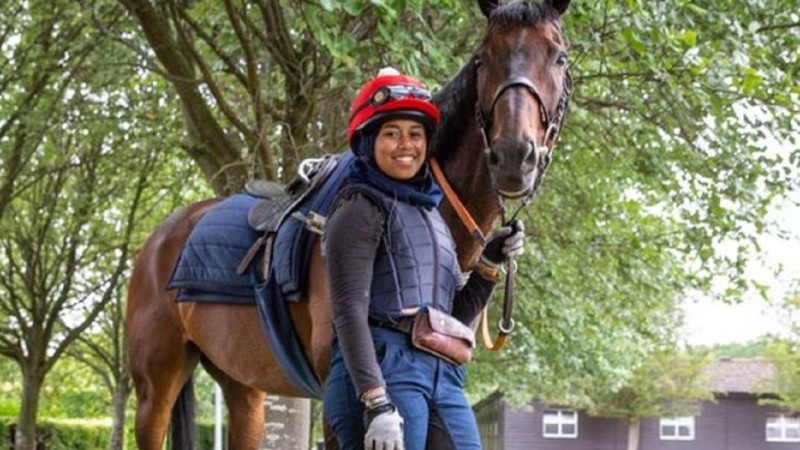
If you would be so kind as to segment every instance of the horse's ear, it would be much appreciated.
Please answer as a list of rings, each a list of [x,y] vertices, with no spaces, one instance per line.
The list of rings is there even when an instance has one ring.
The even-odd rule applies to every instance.
[[[567,9],[571,1],[567,0],[547,0],[547,3],[559,12],[559,15],[563,15],[564,13]]]
[[[498,5],[500,1],[492,0],[478,0],[479,5],[481,10],[486,17],[489,18],[491,13]]]

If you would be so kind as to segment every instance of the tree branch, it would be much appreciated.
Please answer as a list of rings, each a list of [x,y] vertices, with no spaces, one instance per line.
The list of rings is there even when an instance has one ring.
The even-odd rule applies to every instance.
[[[194,80],[191,66],[178,49],[178,43],[172,38],[161,14],[156,12],[149,0],[120,0],[138,20],[145,35],[160,62],[173,77],[171,80],[182,103],[189,131],[196,141],[202,145],[202,149],[195,145],[189,147],[203,153],[207,152],[212,157],[206,158],[194,151],[188,154],[203,167],[207,179],[217,193],[221,194],[239,189],[247,177],[245,169],[229,169],[224,180],[213,177],[220,166],[233,163],[240,159],[240,150],[230,142],[198,90],[196,81],[187,82],[184,80]],[[208,168],[209,163],[217,164],[215,168]]]
[[[791,23],[777,24],[769,25],[761,27],[756,29],[756,33],[768,31],[772,31],[785,30],[800,27],[800,22],[789,22]]]
[[[201,71],[205,84],[209,89],[218,106],[223,114],[246,138],[252,144],[256,139],[254,133],[239,119],[238,115],[224,97],[213,77],[211,71],[203,58],[198,54],[185,30],[176,16],[174,20],[179,37],[185,48]],[[185,16],[181,8],[172,8],[173,12],[179,15],[185,20]]]
[[[245,89],[249,91],[252,89],[252,80],[248,79],[238,68],[233,59],[223,51],[219,47],[211,36],[206,33],[198,23],[187,14],[183,8],[178,7],[176,8],[181,20],[187,23],[195,34],[200,37],[203,42],[224,62],[230,73],[236,77]],[[179,22],[175,20],[176,25]],[[192,53],[196,55],[197,52]]]
[[[294,51],[287,29],[281,6],[277,0],[258,0],[257,4],[261,12],[263,21],[267,31],[266,42],[277,62],[282,67],[284,72],[288,74],[299,74],[298,58]]]

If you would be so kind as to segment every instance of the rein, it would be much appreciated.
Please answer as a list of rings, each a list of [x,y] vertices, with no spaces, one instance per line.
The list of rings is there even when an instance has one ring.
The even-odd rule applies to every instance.
[[[430,166],[437,182],[444,192],[446,197],[457,214],[474,239],[478,241],[482,247],[486,245],[486,237],[476,223],[453,189],[443,172],[438,162],[435,158],[430,158]]]
[[[560,132],[568,109],[572,86],[571,76],[567,70],[565,75],[562,93],[554,115],[550,117],[544,105],[541,95],[533,82],[525,76],[516,76],[509,79],[499,86],[492,97],[488,117],[492,118],[496,104],[503,93],[510,89],[519,87],[527,90],[537,102],[542,122],[547,128],[541,146],[535,144],[537,151],[544,147],[538,173],[530,192],[523,197],[518,207],[506,222],[505,215],[505,198],[498,193],[498,200],[502,224],[507,224],[514,220],[524,207],[532,201],[542,182],[546,171],[550,164],[552,152]],[[517,272],[517,262],[513,259],[509,259],[506,264],[506,273],[502,316],[498,325],[499,330],[494,341],[489,330],[488,307],[484,308],[480,321],[483,344],[487,350],[498,351],[506,345],[509,336],[515,327],[515,323],[512,317],[515,292],[515,276]],[[433,157],[429,162],[435,178],[454,210],[470,233],[483,249],[486,244],[486,238],[451,186],[437,161]],[[491,147],[488,137],[491,122],[484,117],[479,99],[475,106],[476,120],[482,137],[485,151],[489,152]]]

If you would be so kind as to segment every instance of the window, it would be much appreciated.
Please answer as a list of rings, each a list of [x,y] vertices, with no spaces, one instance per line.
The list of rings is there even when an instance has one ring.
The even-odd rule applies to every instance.
[[[781,415],[776,415],[768,416],[766,422],[766,441],[771,442],[800,442],[800,417],[796,416]]]
[[[695,432],[695,421],[694,417],[676,417],[672,418],[660,418],[660,440],[694,440]]]
[[[577,438],[578,428],[578,415],[576,411],[562,410],[551,410],[544,412],[543,419],[543,435],[547,438]]]

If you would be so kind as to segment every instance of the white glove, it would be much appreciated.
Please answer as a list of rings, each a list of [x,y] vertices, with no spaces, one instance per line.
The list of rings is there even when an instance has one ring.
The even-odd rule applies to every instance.
[[[484,263],[491,267],[495,267],[511,258],[515,258],[524,252],[524,224],[520,221],[516,219],[507,225],[497,229],[489,236],[488,241],[481,258]]]
[[[382,409],[373,416],[373,411],[367,411],[368,428],[365,437],[365,450],[404,450],[403,419],[398,412],[396,407],[390,403],[375,409]]]

